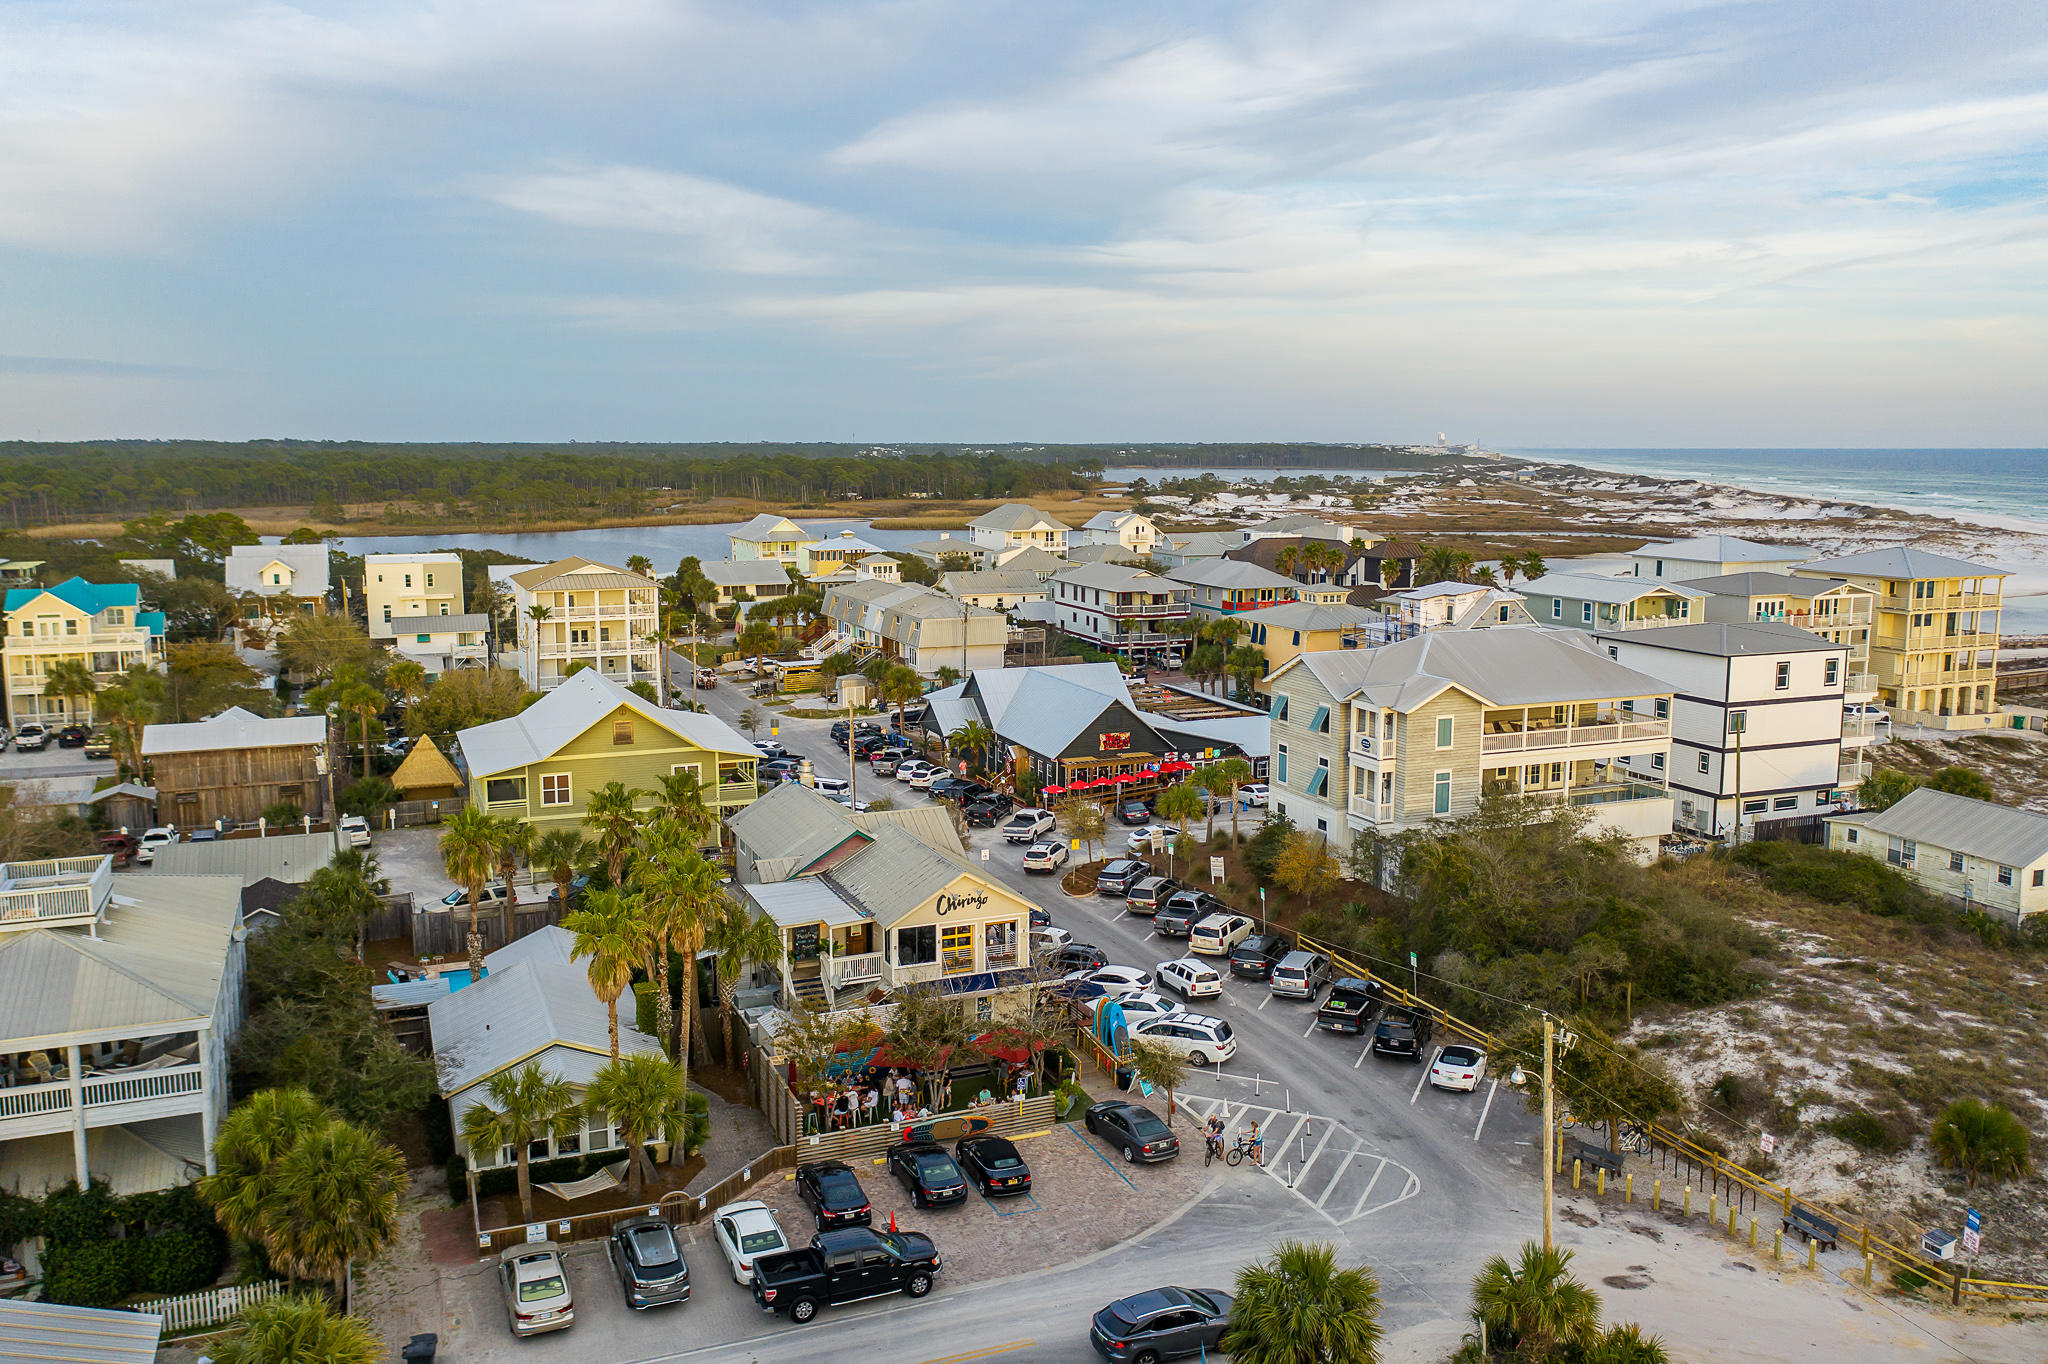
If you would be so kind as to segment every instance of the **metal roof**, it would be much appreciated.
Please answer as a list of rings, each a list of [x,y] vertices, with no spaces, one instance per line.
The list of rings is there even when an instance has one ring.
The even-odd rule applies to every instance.
[[[1515,590],[1525,598],[1533,595],[1548,596],[1615,605],[1624,605],[1661,592],[1689,599],[1704,598],[1707,593],[1667,580],[1627,576],[1613,577],[1589,574],[1551,573],[1523,584]]]
[[[526,1059],[549,1051],[548,1071],[583,1084],[609,1059],[609,1013],[596,995],[584,967],[528,959],[491,973],[429,1005],[429,1023],[442,1095],[450,1096]],[[631,1009],[622,1009],[619,1032],[620,1053],[663,1055],[659,1042],[630,1026]]]
[[[1381,613],[1365,607],[1321,603],[1295,602],[1278,605],[1258,612],[1253,622],[1256,626],[1268,626],[1292,630],[1313,631],[1337,630],[1385,620]]]
[[[746,738],[712,714],[664,709],[646,701],[594,669],[584,669],[571,676],[518,715],[460,731],[456,739],[472,777],[482,777],[546,759],[623,706],[687,742],[707,751],[757,758],[758,752]]]
[[[1093,563],[1071,567],[1055,574],[1052,580],[1092,589],[1115,592],[1139,592],[1157,595],[1169,595],[1186,592],[1185,585],[1137,568],[1109,563]]]
[[[941,804],[925,804],[888,810],[849,813],[848,817],[856,826],[871,835],[877,835],[882,828],[890,826],[903,828],[928,845],[946,853],[964,856],[964,846],[949,809]]]
[[[452,985],[449,979],[439,976],[397,983],[389,982],[371,985],[372,1003],[377,1009],[392,1009],[425,1006],[452,993]]]
[[[164,1316],[140,1310],[102,1309],[8,1299],[0,1301],[0,1361],[68,1362],[72,1364],[148,1364],[156,1358]]]
[[[1871,576],[1890,579],[1932,579],[2007,576],[2006,570],[1914,549],[1894,547],[1838,557],[1817,559],[1797,565],[1797,572],[1841,576]]]
[[[240,707],[232,707],[205,721],[174,724],[151,724],[144,727],[140,754],[146,757],[182,753],[230,751],[261,748],[322,745],[326,740],[328,720],[323,716],[264,718]]]
[[[1025,545],[994,552],[990,555],[998,568],[1017,569],[1042,574],[1053,572],[1065,566],[1069,561],[1060,555],[1036,545]]]
[[[24,1050],[23,1041],[74,1033],[163,1024],[166,1031],[190,1027],[211,1017],[241,915],[240,886],[234,877],[173,875],[158,869],[144,876],[119,878],[119,889],[97,926],[97,939],[76,928],[19,930],[0,939],[0,1050]]]
[[[1782,622],[1749,622],[1741,623],[1703,623],[1646,630],[1595,632],[1598,637],[1612,641],[1708,656],[1730,657],[1795,653],[1842,652],[1844,646],[1827,640],[1807,629]]]
[[[234,875],[245,887],[267,878],[291,884],[303,884],[316,871],[330,864],[338,849],[335,832],[313,833],[271,833],[263,837],[221,839],[204,842],[182,841],[160,847],[155,856],[155,874],[204,875]]]
[[[1873,832],[1903,838],[2007,866],[2028,867],[2048,857],[2048,815],[1921,787],[1878,814],[1853,814],[1838,818]]]
[[[486,971],[501,971],[521,961],[538,961],[571,966],[579,960],[574,951],[574,934],[558,924],[549,924],[484,956]]]
[[[1298,585],[1296,581],[1251,562],[1224,558],[1216,558],[1187,563],[1169,570],[1166,576],[1176,581],[1198,586],[1226,588],[1266,588],[1294,590]]]
[[[1143,514],[1132,510],[1107,510],[1097,513],[1084,523],[1084,529],[1095,530],[1117,530],[1127,523],[1134,521],[1150,521]]]
[[[482,613],[460,613],[444,615],[429,615],[395,618],[389,622],[393,635],[432,634],[462,632],[483,632],[489,627],[489,615]]]
[[[576,556],[572,556],[552,563],[509,574],[510,581],[529,592],[631,588],[651,588],[657,585],[653,580],[625,569]]]
[[[1032,530],[1043,528],[1064,531],[1070,529],[1064,523],[1026,504],[1011,502],[971,520],[968,524],[973,528],[1006,532]]]
[[[871,921],[871,916],[839,894],[826,877],[799,877],[778,882],[738,884],[732,888],[759,911],[784,928],[820,922],[832,927],[847,927]]]
[[[1168,532],[1165,547],[1171,553],[1189,558],[1218,557],[1243,543],[1242,532],[1213,530],[1189,532]]]
[[[261,596],[286,595],[301,597],[325,596],[330,586],[330,561],[328,547],[323,543],[308,545],[240,545],[231,547],[224,563],[224,582],[229,591],[254,593]],[[261,571],[273,562],[284,564],[292,572],[292,582],[285,584],[271,584],[261,579]]]
[[[1849,586],[1842,580],[1763,572],[1742,572],[1684,580],[1677,584],[1709,594],[1745,597],[1766,596],[1787,596],[1807,599]]]
[[[1737,562],[1796,562],[1809,556],[1812,550],[1805,546],[1772,544],[1748,541],[1732,536],[1716,534],[1661,542],[1648,542],[1633,553],[1633,557],[1662,558],[1726,563]]]
[[[1209,741],[1204,744],[1183,744],[1183,747],[1234,746],[1251,758],[1269,757],[1271,746],[1271,720],[1265,714],[1202,719],[1175,719],[1161,713],[1147,713],[1146,718],[1163,737],[1190,736]]]
[[[872,844],[820,876],[849,902],[865,910],[885,928],[913,912],[964,875],[978,874],[963,858],[949,857],[901,827],[880,829]]]
[[[728,538],[750,542],[817,540],[818,536],[793,522],[789,518],[776,514],[762,513],[755,516],[735,530],[728,533]]]
[[[1001,569],[953,571],[942,574],[939,583],[941,590],[953,596],[994,594],[1012,596],[1023,594],[1046,595],[1049,590],[1045,581],[1030,569]]]
[[[759,859],[793,859],[799,868],[817,860],[851,839],[866,840],[871,836],[854,824],[844,807],[799,782],[787,782],[777,785],[743,809],[727,817],[727,828]]]
[[[701,569],[707,579],[717,586],[726,588],[770,586],[790,586],[790,580],[783,563],[775,558],[707,563],[701,565]]]
[[[1307,652],[1275,672],[1275,680],[1297,667],[1306,668],[1339,700],[1357,696],[1368,704],[1409,712],[1454,685],[1495,706],[1533,705],[1670,695],[1672,686],[1613,661],[1591,633],[1529,626],[1502,626],[1477,631],[1434,631],[1378,649]]]
[[[136,607],[140,605],[140,588],[135,584],[95,584],[75,576],[51,587],[9,588],[4,599],[4,610],[10,614],[27,607],[46,593],[83,612],[95,615],[112,607]]]

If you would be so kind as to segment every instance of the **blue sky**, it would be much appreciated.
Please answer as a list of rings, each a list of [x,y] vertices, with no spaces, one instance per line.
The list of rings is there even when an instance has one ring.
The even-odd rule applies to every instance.
[[[2035,4],[1367,3],[1314,4],[660,3],[655,0],[420,0],[324,5],[13,0],[0,10],[0,437],[282,436],[402,439],[1415,440],[1446,434],[1501,445],[2044,445],[2048,436],[2048,12]]]

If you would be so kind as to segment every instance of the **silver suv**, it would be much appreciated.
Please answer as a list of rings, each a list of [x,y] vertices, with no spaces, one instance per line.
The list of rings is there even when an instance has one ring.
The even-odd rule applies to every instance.
[[[1272,994],[1305,999],[1315,999],[1331,979],[1332,969],[1328,958],[1317,952],[1298,950],[1288,953],[1274,969],[1270,978],[1270,990]]]

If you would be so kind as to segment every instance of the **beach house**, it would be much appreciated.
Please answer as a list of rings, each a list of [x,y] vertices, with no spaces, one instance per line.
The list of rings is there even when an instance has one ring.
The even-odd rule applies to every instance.
[[[971,541],[992,556],[1009,549],[1035,548],[1064,557],[1068,547],[1070,528],[1063,522],[1026,504],[1010,502],[970,521],[967,527]]]
[[[919,585],[866,581],[828,587],[822,608],[835,633],[866,655],[879,654],[900,660],[925,676],[935,676],[939,668],[947,665],[963,673],[979,667],[1000,667],[1009,634],[1006,616]]]
[[[529,689],[544,691],[558,687],[578,662],[621,684],[644,681],[658,689],[663,683],[665,645],[660,635],[659,586],[653,579],[629,570],[573,556],[547,565],[504,572],[500,580],[510,588],[518,633],[517,666]]]
[[[1048,602],[1051,623],[1063,632],[1102,649],[1135,660],[1179,650],[1181,639],[1167,630],[1167,623],[1188,617],[1188,588],[1178,582],[1132,567],[1106,563],[1075,566],[1051,576]]]
[[[1649,542],[1630,554],[1631,575],[1644,578],[1675,580],[1740,573],[1783,573],[1814,556],[1808,547],[1759,543],[1721,534],[1675,540]]]
[[[1164,576],[1188,589],[1188,604],[1193,613],[1212,618],[1256,611],[1298,599],[1297,582],[1254,563],[1219,557],[1190,562],[1169,570]]]
[[[480,619],[467,616],[462,560],[452,551],[414,554],[382,553],[364,555],[363,596],[371,639],[394,640],[422,631],[400,629],[401,625],[414,624],[422,617]],[[472,633],[488,626],[471,623],[465,628]]]
[[[217,825],[254,824],[264,812],[283,805],[316,818],[325,818],[330,794],[330,724],[325,715],[266,718],[234,706],[205,721],[144,726],[139,752],[158,792],[159,817],[166,824],[189,830]]]
[[[734,561],[767,560],[799,566],[805,549],[819,542],[820,537],[787,518],[776,514],[763,513],[755,516],[728,535],[730,559]]]
[[[63,662],[77,662],[90,676],[96,689],[116,683],[129,668],[140,665],[159,671],[164,668],[164,613],[141,610],[140,588],[134,584],[96,584],[74,577],[51,588],[19,587],[6,589],[0,653],[6,676],[7,725],[18,730],[25,721],[36,721],[53,728],[73,723],[91,725],[95,717],[92,692],[46,695],[50,679]]]
[[[254,613],[278,622],[297,615],[323,613],[327,610],[330,581],[330,553],[324,543],[305,545],[238,545],[230,547],[222,568],[226,589],[246,606],[254,605]]]
[[[1925,888],[1970,908],[1994,911],[2016,921],[2048,910],[2048,815],[1930,789],[1916,789],[1884,811],[1861,811],[1835,816],[1828,824],[1828,847],[1883,860]]]
[[[1148,557],[1164,537],[1160,529],[1152,519],[1135,511],[1104,511],[1093,516],[1073,535],[1075,544],[1121,550],[1136,558]]]
[[[1538,624],[1584,630],[1644,629],[1688,624],[1700,619],[1695,609],[1706,594],[1677,584],[1629,577],[1608,577],[1590,574],[1551,573],[1527,582],[1516,589]]]

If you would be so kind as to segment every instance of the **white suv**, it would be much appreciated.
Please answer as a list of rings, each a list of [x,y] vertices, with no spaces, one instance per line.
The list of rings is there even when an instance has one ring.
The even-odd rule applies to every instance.
[[[1244,916],[1232,914],[1212,913],[1195,923],[1190,931],[1189,950],[1203,955],[1226,956],[1232,948],[1249,936],[1254,926],[1252,920]]]
[[[1130,1026],[1132,1037],[1165,1046],[1196,1064],[1217,1065],[1234,1055],[1237,1047],[1231,1025],[1222,1019],[1201,1015],[1182,1013],[1143,1021]]]
[[[1220,975],[1206,963],[1189,958],[1161,963],[1156,967],[1156,982],[1163,989],[1170,989],[1187,999],[1221,996],[1222,984]]]
[[[366,817],[359,815],[346,815],[341,818],[339,825],[341,833],[348,839],[351,847],[360,849],[369,847],[371,843],[371,831]]]

